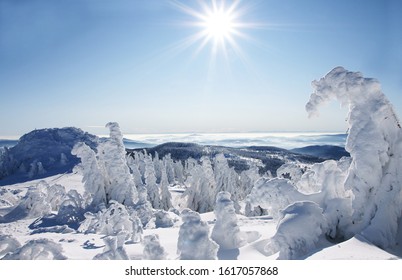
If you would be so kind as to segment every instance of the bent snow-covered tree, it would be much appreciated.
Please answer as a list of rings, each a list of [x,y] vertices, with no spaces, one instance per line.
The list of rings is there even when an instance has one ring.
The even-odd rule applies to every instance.
[[[331,71],[324,77],[312,83],[314,90],[305,108],[310,116],[317,114],[319,107],[333,99],[339,100],[343,106],[349,106],[348,122],[349,126],[349,132],[346,144],[346,150],[350,153],[352,160],[345,183],[345,190],[351,190],[353,194],[352,203],[352,222],[345,232],[350,236],[360,232],[370,241],[383,248],[393,247],[396,243],[398,225],[401,221],[402,211],[402,172],[400,163],[402,162],[402,131],[400,123],[396,116],[392,106],[381,90],[379,82],[374,79],[363,77],[361,73],[348,71],[341,67],[337,67]]]
[[[85,190],[90,195],[92,200],[91,205],[97,210],[99,210],[99,206],[104,203],[107,203],[106,199],[105,178],[103,173],[98,163],[95,152],[87,145],[82,142],[78,142],[73,148],[71,152],[74,156],[75,155],[80,158],[83,168],[83,179]]]

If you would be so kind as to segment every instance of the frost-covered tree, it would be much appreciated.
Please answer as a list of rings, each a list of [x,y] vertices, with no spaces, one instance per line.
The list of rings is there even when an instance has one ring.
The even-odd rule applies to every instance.
[[[290,180],[296,185],[301,178],[303,174],[303,169],[298,164],[294,163],[286,163],[284,164],[278,168],[276,172],[278,177],[291,179]]]
[[[215,211],[216,221],[212,231],[211,238],[218,244],[220,249],[236,249],[244,246],[247,242],[245,234],[241,232],[239,227],[237,223],[237,217],[235,211],[234,205],[230,198],[230,193],[226,192],[221,192],[217,194],[216,203]]]
[[[147,197],[148,196],[146,187],[141,185],[138,189],[138,201],[134,208],[134,210],[141,222],[144,228],[147,225],[154,216],[153,211],[154,211],[151,204],[148,200]]]
[[[127,253],[124,248],[124,244],[126,233],[124,232],[119,232],[117,235],[113,236],[107,236],[103,238],[105,245],[105,247],[103,253],[98,254],[92,259],[97,260],[129,260],[128,254]]]
[[[163,168],[165,169],[167,176],[169,184],[171,184],[175,183],[175,177],[174,162],[170,154],[168,154],[164,156],[163,161]]]
[[[192,211],[188,209],[182,210],[182,217],[183,223],[180,228],[179,233],[177,248],[180,259],[187,260],[212,260],[217,259],[217,252],[219,247],[214,241],[210,239],[209,234],[209,228],[206,222],[202,221],[200,215],[196,212]]]
[[[349,106],[348,118],[349,130],[345,148],[350,153],[352,160],[345,183],[345,189],[353,191],[352,208],[353,206],[352,222],[348,228],[348,236],[361,232],[368,240],[381,247],[386,248],[395,245],[398,227],[402,214],[402,174],[401,170],[402,154],[402,132],[401,125],[389,101],[382,92],[378,80],[363,77],[361,73],[348,71],[341,67],[337,67],[331,71],[324,77],[312,83],[314,90],[305,108],[310,116],[317,114],[319,107],[333,99],[339,100],[343,106]]]
[[[73,189],[68,192],[63,199],[63,201],[60,206],[58,212],[56,216],[56,220],[59,224],[72,226],[70,227],[74,228],[78,228],[79,224],[84,218],[84,214],[86,206],[84,198],[75,190]]]
[[[183,185],[184,185],[184,169],[183,165],[181,161],[176,161],[178,162],[174,162],[173,166],[175,175],[175,178],[178,184]]]
[[[223,154],[217,154],[214,159],[214,173],[216,185],[216,193],[222,191],[226,191],[231,193],[233,202],[234,202],[236,211],[239,211],[240,207],[238,202],[245,198],[244,193],[240,185],[240,178],[234,168],[230,168],[227,160]]]
[[[243,194],[241,195],[245,196],[248,195],[253,187],[255,182],[259,179],[261,178],[258,167],[255,163],[249,163],[249,169],[245,170],[240,173],[240,183]]]
[[[165,211],[163,210],[158,210],[156,211],[155,212],[155,228],[163,228],[172,227],[177,220],[174,213]]]
[[[106,193],[107,201],[114,200],[128,206],[133,206],[137,202],[138,196],[135,184],[132,176],[129,170],[126,159],[126,153],[123,141],[123,136],[120,130],[119,123],[111,122],[106,125],[110,131],[110,137],[98,145],[98,155],[101,165],[104,170],[105,176],[107,180]]]
[[[144,236],[143,243],[144,247],[143,252],[143,259],[150,260],[162,260],[166,259],[167,253],[166,253],[164,248],[160,245],[159,237],[157,234],[154,234],[150,235]]]
[[[47,190],[43,184],[39,184],[36,186],[30,186],[25,196],[21,200],[19,204],[11,211],[4,216],[3,219],[4,221],[9,222],[15,221],[21,219],[36,218],[41,217],[47,215],[51,213],[51,204],[47,200]]]
[[[201,165],[196,162],[197,161],[191,162],[191,161],[187,163],[188,168],[187,172],[188,172],[186,183],[187,188],[183,194],[183,197],[186,197],[187,203],[187,208],[196,211],[200,213],[204,213],[213,210],[214,206],[213,201],[215,197],[215,187],[212,169],[208,169],[208,164],[204,158],[202,158],[203,164]],[[209,161],[209,168],[211,168],[210,165]]]
[[[57,184],[52,185],[50,186],[44,181],[42,182],[46,184],[47,192],[47,197],[46,201],[50,204],[52,212],[53,211],[58,211],[62,203],[64,198],[66,195],[66,191],[64,186]]]
[[[160,193],[160,208],[166,210],[166,211],[172,208],[172,198],[171,194],[169,190],[169,183],[167,174],[165,169],[162,169],[162,175],[161,180],[159,185]]]
[[[200,210],[203,212],[208,212],[213,210],[215,205],[215,201],[217,192],[217,188],[213,169],[212,164],[208,156],[204,156],[200,159],[202,166],[202,176],[201,185],[200,189],[203,202]]]
[[[118,236],[124,233],[124,241],[137,242],[141,240],[142,230],[142,226],[138,218],[135,213],[129,213],[128,209],[123,205],[115,201],[111,201],[107,209],[103,209],[96,214],[86,213],[85,215],[86,219],[81,225],[78,230],[78,231],[86,233],[94,233],[103,234],[107,236]]]
[[[129,155],[127,158],[127,163],[129,167],[134,180],[135,186],[139,187],[144,185],[144,183],[142,180],[143,177],[140,172],[139,169],[137,162],[132,155]]]
[[[162,176],[163,162],[159,159],[159,155],[156,151],[155,154],[155,155],[152,160],[153,161],[155,174],[157,184],[158,182],[159,184]],[[151,158],[151,155],[150,156]]]
[[[88,146],[85,143],[79,142],[73,148],[71,152],[74,156],[75,155],[81,159],[81,163],[83,167],[83,179],[85,191],[91,196],[91,205],[95,211],[99,210],[99,205],[110,202],[107,199],[106,180],[105,175],[103,171],[99,165],[95,152]]]
[[[161,209],[160,193],[159,186],[158,188],[155,172],[154,165],[152,160],[151,155],[145,157],[145,183],[148,195],[148,199],[154,209]]]
[[[39,175],[43,175],[46,174],[46,170],[44,168],[42,164],[42,162],[36,160],[30,164],[30,169],[28,173],[28,177],[31,178],[33,178]]]

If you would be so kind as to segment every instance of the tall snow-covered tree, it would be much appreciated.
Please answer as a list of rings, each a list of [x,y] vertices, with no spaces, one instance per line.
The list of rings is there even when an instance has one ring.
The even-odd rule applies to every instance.
[[[103,166],[107,181],[106,193],[107,197],[107,201],[114,200],[128,206],[133,206],[137,202],[138,196],[134,181],[130,173],[125,156],[126,152],[123,142],[123,136],[120,130],[119,123],[111,122],[106,125],[110,131],[110,138],[99,144],[98,148],[99,152],[99,158]]]
[[[192,211],[188,209],[182,210],[182,217],[183,223],[180,228],[179,233],[177,248],[180,255],[180,259],[187,260],[212,260],[217,259],[217,252],[219,247],[214,241],[210,239],[209,234],[209,228],[206,222],[202,221],[199,213]]]
[[[162,169],[161,172],[162,172],[161,179],[159,186],[161,199],[160,201],[160,205],[161,209],[168,210],[173,207],[172,202],[172,197],[168,187],[169,187],[169,183],[167,174],[165,169]]]
[[[395,246],[398,226],[401,222],[402,212],[402,173],[401,169],[402,155],[402,132],[401,125],[389,101],[382,92],[380,84],[377,80],[363,77],[361,73],[348,71],[341,67],[336,67],[324,77],[312,83],[314,90],[305,108],[310,115],[316,115],[319,107],[333,99],[339,100],[343,106],[349,106],[348,122],[349,130],[345,149],[350,153],[352,160],[345,183],[345,188],[353,192],[352,209],[353,207],[352,222],[348,230],[350,236],[360,232],[370,241],[384,248]]]
[[[156,178],[154,166],[151,155],[149,155],[145,157],[145,183],[148,195],[148,199],[154,209],[160,209],[161,205],[160,198],[160,193]]]
[[[218,244],[220,249],[236,249],[244,246],[247,242],[245,234],[241,232],[239,227],[237,223],[237,217],[235,211],[234,205],[230,198],[230,193],[226,192],[220,192],[217,196],[216,201],[215,214],[216,218],[216,222],[214,226],[212,231],[211,238]]]

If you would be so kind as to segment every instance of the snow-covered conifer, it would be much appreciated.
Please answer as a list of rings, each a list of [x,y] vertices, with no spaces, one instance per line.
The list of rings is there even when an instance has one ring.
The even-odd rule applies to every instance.
[[[156,234],[151,234],[153,235],[148,235],[144,236],[143,243],[144,247],[143,252],[143,259],[152,260],[162,260],[166,259],[167,254],[164,249],[160,244],[159,240],[159,236]]]
[[[155,172],[154,165],[152,160],[151,155],[150,155],[145,158],[146,169],[145,170],[145,183],[147,190],[148,195],[148,199],[154,209],[160,209],[161,205],[160,198],[160,193],[159,188],[156,181],[157,181],[155,174]]]
[[[106,191],[107,201],[114,200],[125,205],[132,206],[137,202],[138,196],[134,181],[130,173],[125,156],[126,152],[123,142],[123,137],[118,124],[114,122],[111,122],[106,125],[110,131],[110,138],[99,144],[98,149],[99,150],[98,157],[100,158],[102,166],[104,170],[107,181]]]
[[[349,106],[348,123],[350,127],[345,149],[350,153],[352,160],[345,183],[345,189],[353,192],[352,206],[353,208],[352,221],[348,229],[349,237],[361,231],[368,240],[384,248],[395,246],[397,230],[402,216],[402,173],[399,168],[402,160],[402,132],[401,125],[390,103],[381,90],[381,86],[377,80],[363,77],[361,73],[348,71],[341,67],[336,67],[324,77],[312,83],[314,90],[305,108],[310,115],[316,115],[320,106],[333,99],[337,99],[345,106]]]
[[[167,154],[163,159],[163,168],[165,169],[167,176],[169,184],[171,184],[175,183],[175,177],[174,162],[170,154]]]
[[[239,227],[237,223],[237,217],[235,211],[234,205],[230,198],[230,193],[226,192],[221,192],[217,194],[216,203],[215,211],[214,211],[216,218],[216,222],[212,231],[211,238],[218,244],[220,249],[236,249],[243,246],[247,243],[246,236],[245,234],[241,232]]]
[[[103,238],[105,245],[105,247],[103,253],[98,254],[92,259],[97,260],[129,260],[128,254],[127,253],[124,248],[125,235],[126,237],[127,233],[124,232],[119,232],[117,235],[113,236],[107,236]]]
[[[181,161],[176,161],[178,162],[174,162],[173,166],[175,177],[176,180],[178,184],[183,185],[184,185],[184,169],[183,165]]]
[[[182,217],[183,223],[180,228],[179,233],[177,249],[181,259],[186,260],[212,260],[217,259],[217,252],[219,247],[214,241],[210,239],[209,234],[209,228],[206,222],[202,221],[200,215],[196,212],[192,211],[188,209],[182,210]]]
[[[161,180],[159,185],[160,193],[160,208],[166,210],[166,211],[170,209],[172,206],[172,201],[171,203],[172,198],[171,194],[168,187],[169,187],[169,183],[166,171],[165,169],[162,169],[162,175]]]
[[[95,211],[99,210],[99,206],[103,203],[108,203],[107,197],[106,182],[105,174],[99,165],[96,156],[95,152],[88,146],[85,143],[79,142],[73,148],[71,152],[74,156],[75,155],[80,158],[83,169],[83,179],[85,191],[90,194],[92,199],[91,204]]]
[[[154,216],[153,211],[154,211],[151,204],[148,200],[147,197],[148,197],[147,190],[144,186],[139,186],[138,189],[138,201],[134,208],[134,210],[141,222],[144,228]]]
[[[303,174],[303,170],[298,164],[294,163],[286,163],[284,164],[278,168],[276,172],[278,177],[290,179],[293,183],[293,184],[297,184],[298,182],[301,178]]]

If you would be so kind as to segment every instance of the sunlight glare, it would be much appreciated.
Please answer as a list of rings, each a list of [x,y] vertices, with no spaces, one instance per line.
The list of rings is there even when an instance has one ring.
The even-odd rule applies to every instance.
[[[234,27],[233,17],[229,13],[222,10],[216,10],[206,16],[205,21],[205,31],[209,37],[211,37],[216,40],[222,40],[226,38],[231,35],[234,31],[235,25]]]

